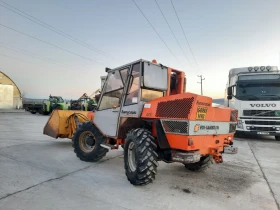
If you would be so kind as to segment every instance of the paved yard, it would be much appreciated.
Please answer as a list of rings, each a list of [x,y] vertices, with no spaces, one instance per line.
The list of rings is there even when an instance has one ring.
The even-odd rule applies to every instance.
[[[210,169],[205,172],[197,173],[186,170],[182,164],[166,164],[161,161],[156,179],[153,183],[142,187],[135,187],[128,182],[124,172],[122,150],[109,152],[104,160],[97,163],[85,163],[76,158],[69,139],[53,139],[42,134],[43,128],[49,116],[32,115],[28,113],[0,113],[0,210],[18,209],[27,210],[63,209],[68,210],[75,209],[115,209],[173,209],[230,209],[234,210],[239,209],[249,210],[264,209],[279,210],[280,196],[280,143],[272,139],[235,139],[235,145],[239,147],[239,153],[235,155],[224,155],[224,163],[218,165],[214,164]]]

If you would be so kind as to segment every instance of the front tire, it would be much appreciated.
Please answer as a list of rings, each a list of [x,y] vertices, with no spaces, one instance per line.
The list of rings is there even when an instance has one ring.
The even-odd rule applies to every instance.
[[[185,167],[190,170],[193,171],[203,171],[210,167],[211,164],[213,163],[212,156],[207,155],[202,157],[201,157],[200,161],[195,163],[185,164]]]
[[[105,144],[106,143],[106,139],[99,130],[95,127],[93,123],[89,121],[87,121],[79,126],[74,134],[72,140],[72,144],[77,157],[81,160],[87,162],[95,162],[100,160],[105,156],[108,151],[108,149],[101,147],[100,143],[101,144]]]
[[[124,149],[124,165],[127,178],[131,184],[136,185],[144,185],[149,183],[153,181],[157,172],[158,163],[157,160],[158,155],[156,152],[157,146],[154,142],[154,138],[149,131],[145,129],[140,128],[130,131],[127,135],[126,141]]]

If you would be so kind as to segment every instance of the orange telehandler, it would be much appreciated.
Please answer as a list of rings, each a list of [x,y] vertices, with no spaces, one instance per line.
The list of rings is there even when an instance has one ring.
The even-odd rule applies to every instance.
[[[97,107],[96,112],[81,112],[58,110],[54,111],[44,129],[44,134],[54,137],[71,138],[76,156],[83,161],[98,161],[103,158],[110,149],[118,149],[121,145],[124,149],[124,163],[126,175],[132,185],[142,185],[152,182],[157,172],[158,161],[183,163],[187,169],[195,171],[206,169],[213,160],[217,163],[223,163],[222,153],[226,150],[236,154],[237,150],[232,144],[237,122],[237,111],[227,107],[219,106],[212,106],[212,98],[185,92],[186,80],[184,72],[170,68],[158,63],[154,60],[150,62],[142,59],[114,69],[106,69],[107,75]]]

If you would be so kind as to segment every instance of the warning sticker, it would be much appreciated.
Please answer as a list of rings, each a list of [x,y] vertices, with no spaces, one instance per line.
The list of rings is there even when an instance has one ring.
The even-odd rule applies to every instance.
[[[205,120],[206,119],[207,109],[206,107],[198,107],[196,115],[196,119],[201,120]]]
[[[151,104],[146,104],[145,103],[144,108],[151,108]]]

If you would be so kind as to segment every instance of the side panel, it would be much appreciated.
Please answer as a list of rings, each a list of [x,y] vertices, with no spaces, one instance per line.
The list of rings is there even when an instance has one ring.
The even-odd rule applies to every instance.
[[[103,134],[110,136],[116,136],[116,131],[118,126],[118,122],[120,107],[116,107],[118,108],[112,109],[103,110],[95,112],[94,121],[94,122],[98,127]]]
[[[218,148],[219,152],[223,151],[224,144],[224,140],[229,137],[233,138],[233,134],[226,135],[224,134],[218,136],[210,135],[190,136],[185,136],[173,134],[166,134],[169,143],[171,148],[175,149],[184,150],[200,150],[201,155],[205,154],[209,154],[209,150],[212,148]],[[192,145],[188,145],[189,139],[191,139],[193,143]]]
[[[189,134],[190,136],[195,135],[193,136],[202,135],[216,135],[233,133],[235,131],[230,131],[231,127],[230,125],[234,125],[237,123],[224,122],[220,122],[202,121],[189,121]]]
[[[144,104],[144,102],[140,102],[137,104],[130,105],[126,106],[123,106],[121,109],[120,117],[132,117],[139,118],[141,116]]]
[[[233,110],[227,107],[220,106],[216,107],[212,106],[212,99],[208,97],[196,95],[191,93],[184,93],[182,94],[178,94],[164,97],[150,101],[145,104],[143,109],[142,118],[159,119],[170,119],[187,120],[210,121],[227,122],[231,121],[231,114]]]

